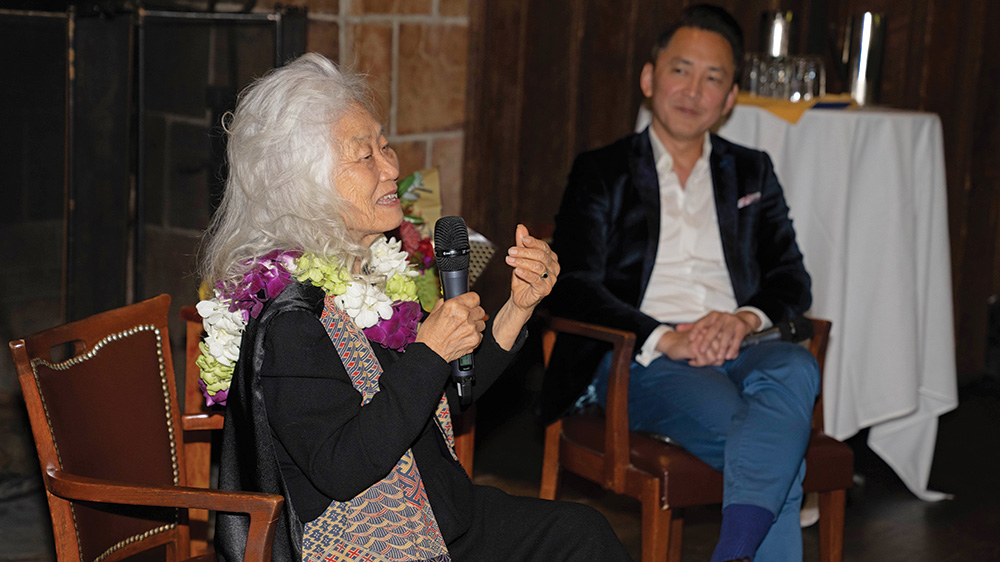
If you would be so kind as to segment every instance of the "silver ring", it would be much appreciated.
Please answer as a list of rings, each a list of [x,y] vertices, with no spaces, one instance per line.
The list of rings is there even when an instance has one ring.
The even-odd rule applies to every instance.
[[[547,270],[540,276],[542,280],[548,278],[548,272]]]

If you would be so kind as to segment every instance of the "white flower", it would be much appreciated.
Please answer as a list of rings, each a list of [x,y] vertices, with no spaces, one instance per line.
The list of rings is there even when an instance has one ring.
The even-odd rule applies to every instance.
[[[239,359],[240,346],[242,334],[233,334],[229,332],[220,331],[213,334],[209,334],[204,340],[209,349],[210,354],[221,364],[228,366],[232,365]]]
[[[407,253],[401,250],[402,242],[392,237],[387,240],[382,236],[371,245],[372,257],[370,266],[374,268],[372,273],[383,275],[387,279],[397,274],[416,276],[417,272],[411,271]]]
[[[335,304],[350,316],[358,327],[363,330],[375,325],[380,319],[388,319],[393,315],[392,302],[381,290],[367,283],[354,282],[347,285],[347,291],[335,298]]]
[[[240,311],[230,312],[227,304],[221,303],[217,295],[214,299],[200,301],[196,306],[197,311],[202,317],[207,336],[204,340],[209,349],[210,354],[221,364],[229,366],[238,361],[242,334],[246,325]]]
[[[297,268],[297,264],[298,258],[287,252],[282,252],[276,260],[268,260],[274,263],[282,265],[291,275],[295,275]]]

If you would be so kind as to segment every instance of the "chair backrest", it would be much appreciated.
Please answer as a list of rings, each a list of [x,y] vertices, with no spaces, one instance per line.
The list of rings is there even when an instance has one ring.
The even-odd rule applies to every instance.
[[[167,327],[169,296],[161,296],[58,327],[10,343],[32,428],[43,475],[51,468],[78,476],[145,485],[185,486],[184,456]],[[51,492],[46,479],[47,493],[59,561],[117,560],[155,546],[167,545],[168,556],[187,556],[188,532],[183,509],[114,506],[69,501]],[[68,357],[58,357],[58,350],[73,349]]]

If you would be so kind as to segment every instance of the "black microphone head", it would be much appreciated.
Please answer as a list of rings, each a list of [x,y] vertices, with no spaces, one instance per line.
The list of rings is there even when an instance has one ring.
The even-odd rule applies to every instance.
[[[465,270],[469,269],[470,253],[470,246],[467,226],[463,218],[456,216],[445,216],[436,221],[434,231],[434,241],[435,257],[439,271],[454,271]]]

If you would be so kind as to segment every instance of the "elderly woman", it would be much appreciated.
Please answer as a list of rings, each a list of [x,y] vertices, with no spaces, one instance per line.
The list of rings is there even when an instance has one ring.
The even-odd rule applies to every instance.
[[[449,405],[457,405],[448,363],[468,353],[476,354],[476,395],[486,390],[507,365],[525,338],[524,326],[538,302],[549,293],[560,267],[548,246],[519,225],[505,261],[513,267],[510,298],[488,323],[475,292],[438,302],[422,322],[405,254],[382,234],[399,226],[404,217],[397,196],[398,160],[368,104],[362,79],[341,71],[320,55],[308,54],[258,80],[244,92],[227,124],[229,173],[224,199],[206,236],[202,273],[216,297],[198,304],[209,328],[200,365],[207,373],[232,363],[220,467],[220,487],[282,494],[286,501],[274,544],[274,560],[433,560],[437,561],[628,560],[627,554],[600,513],[581,505],[510,496],[497,489],[472,484],[454,456]],[[241,516],[219,514],[215,547],[224,560],[241,560],[247,523]]]

